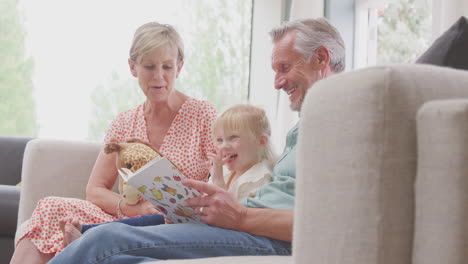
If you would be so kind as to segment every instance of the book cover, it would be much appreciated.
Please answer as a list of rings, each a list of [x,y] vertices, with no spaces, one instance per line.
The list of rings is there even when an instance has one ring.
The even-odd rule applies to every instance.
[[[134,173],[130,172],[129,170],[119,171],[120,176],[128,183],[140,192],[143,197],[154,205],[156,209],[165,214],[168,219],[175,223],[200,222],[199,215],[195,215],[192,208],[184,206],[184,201],[188,198],[198,197],[200,194],[197,190],[184,186],[181,182],[185,177],[181,171],[170,161],[164,157],[160,157],[149,162]]]

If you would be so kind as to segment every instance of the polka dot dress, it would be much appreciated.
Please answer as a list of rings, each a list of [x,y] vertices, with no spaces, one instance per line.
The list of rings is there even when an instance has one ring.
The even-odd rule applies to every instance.
[[[184,102],[169,129],[159,150],[163,154],[176,164],[187,178],[206,181],[209,170],[206,164],[207,159],[206,152],[214,152],[214,147],[212,139],[212,125],[217,115],[215,107],[208,102],[189,98]],[[26,237],[43,253],[60,253],[63,249],[63,236],[59,226],[59,220],[64,217],[74,217],[82,224],[96,224],[118,220],[115,216],[109,215],[99,207],[88,201],[73,198],[47,197],[39,201],[26,228],[18,241]],[[120,114],[112,121],[104,139],[105,144],[112,139],[123,142],[130,138],[137,138],[148,142],[146,122],[143,113],[143,104],[134,109],[126,111]]]

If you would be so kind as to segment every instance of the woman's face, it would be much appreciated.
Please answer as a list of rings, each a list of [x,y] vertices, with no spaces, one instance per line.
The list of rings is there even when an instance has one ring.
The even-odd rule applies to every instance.
[[[178,63],[177,59],[178,55],[177,49],[173,48],[161,48],[152,52],[148,55],[142,58],[140,62],[135,62],[129,59],[129,64],[132,75],[138,78],[139,85],[148,100],[152,102],[167,102],[169,95],[175,91],[175,81],[183,65],[183,61]]]

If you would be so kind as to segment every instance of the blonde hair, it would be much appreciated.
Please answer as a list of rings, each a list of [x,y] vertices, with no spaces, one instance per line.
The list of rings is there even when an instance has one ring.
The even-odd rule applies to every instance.
[[[177,61],[178,63],[184,60],[184,47],[182,39],[176,30],[170,25],[166,24],[162,24],[155,22],[151,22],[145,24],[141,26],[136,30],[130,50],[129,55],[131,60],[137,63],[139,63],[143,57],[160,48],[166,48],[177,49],[178,55]]]
[[[259,139],[263,135],[267,136],[267,141],[264,147],[258,153],[258,161],[266,160],[269,167],[272,169],[276,161],[276,156],[273,151],[270,140],[271,132],[270,124],[265,112],[263,109],[247,104],[237,104],[224,111],[215,121],[213,127],[213,135],[215,138],[215,132],[221,129],[226,133],[235,132],[244,133],[253,139]]]

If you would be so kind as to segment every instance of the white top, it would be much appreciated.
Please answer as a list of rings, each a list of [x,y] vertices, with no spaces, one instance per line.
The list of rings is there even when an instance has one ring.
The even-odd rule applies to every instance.
[[[240,201],[245,198],[249,197],[254,198],[256,195],[256,191],[263,185],[271,180],[272,176],[271,171],[268,167],[265,161],[257,163],[253,166],[243,174],[237,177],[237,179],[233,180],[229,186],[228,191],[236,200]],[[229,172],[223,175],[226,184],[227,183],[232,172],[228,171]],[[212,178],[210,176],[209,183],[213,184]]]

